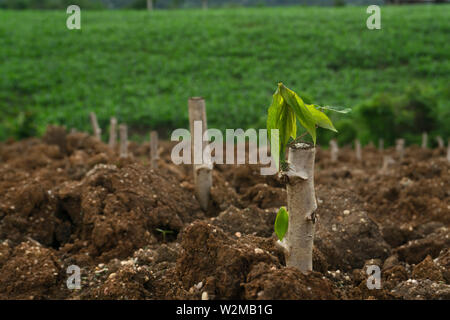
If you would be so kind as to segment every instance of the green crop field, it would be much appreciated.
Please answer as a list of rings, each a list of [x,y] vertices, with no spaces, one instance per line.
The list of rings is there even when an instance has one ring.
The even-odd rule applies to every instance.
[[[96,111],[101,126],[106,128],[112,115],[130,126],[135,134],[145,133],[151,128],[166,133],[177,127],[187,127],[187,99],[191,96],[205,96],[208,113],[208,126],[218,128],[236,128],[263,127],[271,96],[279,81],[319,103],[354,107],[379,94],[401,96],[412,86],[433,94],[433,114],[438,123],[431,130],[446,135],[445,118],[450,108],[449,88],[450,78],[450,6],[420,6],[382,7],[381,17],[382,29],[370,31],[366,26],[366,7],[323,8],[307,7],[221,9],[202,10],[132,11],[82,11],[81,30],[67,30],[66,25],[67,14],[63,11],[0,11],[0,139],[18,135],[29,127],[41,135],[48,123],[63,124],[70,128],[89,130],[88,112]]]

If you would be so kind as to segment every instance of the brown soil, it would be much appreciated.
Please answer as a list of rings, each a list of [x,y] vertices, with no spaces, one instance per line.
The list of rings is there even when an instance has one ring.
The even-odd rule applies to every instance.
[[[317,150],[315,179],[318,204],[314,257],[314,272],[305,275],[294,269],[286,267],[283,254],[277,246],[273,228],[277,209],[286,203],[286,190],[276,176],[261,176],[256,165],[217,165],[213,172],[214,185],[211,191],[211,202],[207,212],[202,211],[194,195],[191,166],[175,166],[170,160],[171,142],[161,142],[159,168],[151,171],[148,158],[150,145],[130,144],[131,157],[122,160],[104,144],[83,133],[67,134],[63,128],[51,127],[42,139],[29,139],[18,142],[0,143],[0,299],[200,299],[206,295],[211,299],[450,299],[450,167],[443,150],[423,150],[417,147],[407,148],[403,159],[399,159],[392,148],[381,152],[372,147],[363,148],[363,161],[358,162],[351,148],[341,148],[338,163],[332,163],[327,149]],[[366,269],[371,263],[381,267],[382,289],[368,290]],[[67,269],[71,264],[81,267],[81,290],[69,290],[66,285]],[[383,155],[390,155],[396,162],[382,171]]]

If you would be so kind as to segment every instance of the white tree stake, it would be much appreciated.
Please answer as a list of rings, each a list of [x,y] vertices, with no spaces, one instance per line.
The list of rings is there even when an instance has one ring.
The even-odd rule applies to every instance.
[[[379,151],[383,151],[384,149],[384,141],[383,139],[379,139],[378,147]]]
[[[336,163],[338,159],[339,148],[338,147],[337,141],[335,139],[331,139],[333,140],[330,140],[330,144],[331,160],[334,163]]]
[[[389,155],[385,155],[383,158],[383,164],[381,170],[381,172],[386,172],[388,170],[389,166],[395,163],[394,159],[390,156]]]
[[[422,142],[421,147],[422,149],[426,149],[428,145],[428,134],[425,132],[423,132],[422,137]]]
[[[356,158],[359,163],[360,161],[361,163],[362,159],[361,144],[358,138],[357,140],[356,138],[355,143],[355,148]]]
[[[127,158],[128,156],[128,137],[127,126],[123,124],[119,126],[120,136],[120,158]]]
[[[117,142],[117,119],[114,117],[113,116],[110,120],[110,124],[109,141],[109,147],[114,150]]]
[[[202,160],[200,164],[196,164],[193,160],[193,170],[196,195],[202,209],[207,211],[210,197],[210,191],[212,184],[212,164],[209,159],[203,159],[203,151],[206,145],[202,138],[207,129],[207,123],[205,101],[203,98],[195,97],[191,97],[188,102],[189,115],[191,138],[191,148],[192,160],[195,156],[195,145],[201,145],[202,155]],[[194,130],[196,121],[201,121],[201,134],[202,135],[196,139]],[[200,137],[201,141],[197,141]]]
[[[150,150],[151,168],[153,169],[157,169],[158,165],[159,154],[158,153],[158,133],[155,131],[151,131],[150,136]]]
[[[91,111],[90,116],[91,125],[93,129],[94,137],[99,140],[101,140],[101,130],[98,124],[97,118],[95,113]]]
[[[404,152],[405,140],[403,139],[397,139],[396,142],[396,149],[397,155],[398,155],[400,160],[402,160],[404,156]]]
[[[441,149],[445,147],[444,142],[441,136],[437,136],[436,139],[436,140],[438,144],[438,148]]]
[[[289,225],[286,236],[283,240],[282,244],[285,250],[286,264],[297,268],[304,273],[312,270],[313,246],[315,227],[315,212],[317,208],[314,186],[314,170],[315,148],[305,143],[298,143],[289,148],[289,171],[284,174],[288,176],[287,191],[287,201],[289,216]]]

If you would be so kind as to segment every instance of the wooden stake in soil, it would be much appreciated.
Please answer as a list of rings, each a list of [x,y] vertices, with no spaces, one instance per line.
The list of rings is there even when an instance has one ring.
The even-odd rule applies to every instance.
[[[150,136],[150,150],[151,168],[153,169],[157,169],[158,165],[159,154],[158,153],[158,133],[155,131],[151,131]]]
[[[196,195],[202,209],[207,211],[210,197],[210,191],[212,184],[212,164],[210,159],[204,159],[203,152],[206,144],[203,140],[203,135],[207,129],[207,123],[205,101],[203,98],[197,97],[191,97],[188,101],[189,116],[191,137],[191,150],[193,167],[193,171]],[[202,134],[196,137],[196,130],[194,128],[199,125]],[[201,155],[196,154],[196,150],[203,150]],[[201,161],[195,161],[199,156],[201,156]]]
[[[99,140],[101,140],[101,130],[98,124],[97,118],[95,113],[91,111],[90,116],[91,125],[93,129],[94,137]]]
[[[436,139],[436,140],[438,144],[438,148],[440,149],[445,147],[444,142],[441,136],[437,136]]]
[[[117,142],[117,119],[114,117],[113,116],[110,120],[110,124],[109,141],[109,147],[114,150]]]
[[[381,153],[384,149],[384,139],[379,139],[378,148],[380,152],[381,150]]]
[[[315,228],[315,212],[317,208],[314,186],[314,170],[315,148],[310,145],[303,143],[297,143],[289,149],[289,170],[286,174],[288,178],[287,189],[287,201],[289,216],[289,225],[285,240],[285,256],[287,266],[292,266],[297,268],[304,273],[312,270],[313,243]]]
[[[339,148],[338,147],[337,141],[335,139],[331,139],[333,140],[330,140],[330,145],[331,161],[334,163],[336,163],[338,159]]]
[[[385,155],[383,158],[383,164],[381,170],[380,170],[382,173],[387,172],[387,171],[389,167],[390,166],[395,163],[394,159],[390,156],[389,155]]]
[[[425,131],[422,135],[422,142],[421,147],[422,149],[426,149],[428,145],[428,135]]]
[[[403,160],[404,154],[404,150],[405,140],[403,139],[397,139],[396,142],[396,152],[400,160]]]
[[[358,138],[357,140],[356,138],[355,143],[355,147],[356,159],[359,163],[360,161],[361,163],[362,159],[361,144]]]
[[[202,0],[202,7],[204,10],[208,9],[208,0]]]
[[[123,124],[119,126],[120,136],[120,158],[127,158],[128,156],[128,137],[127,126]]]

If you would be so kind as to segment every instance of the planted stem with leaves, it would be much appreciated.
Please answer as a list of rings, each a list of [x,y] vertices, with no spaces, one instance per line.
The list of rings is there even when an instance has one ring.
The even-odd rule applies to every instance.
[[[275,232],[279,239],[278,243],[284,249],[287,266],[298,267],[303,273],[312,270],[312,258],[315,221],[315,213],[317,206],[314,188],[314,169],[316,132],[319,127],[337,132],[328,116],[321,110],[331,110],[343,113],[347,113],[350,109],[343,109],[332,107],[324,107],[312,104],[306,104],[298,94],[279,83],[268,111],[267,126],[269,137],[277,139],[279,146],[279,154],[272,154],[279,170],[280,177],[286,182],[288,198],[287,208],[283,207],[278,212],[275,223]],[[306,130],[297,137],[297,122]],[[307,134],[311,137],[312,142],[301,141]],[[288,160],[285,156],[287,147],[289,151]]]

